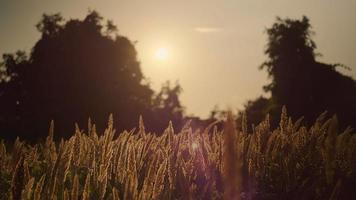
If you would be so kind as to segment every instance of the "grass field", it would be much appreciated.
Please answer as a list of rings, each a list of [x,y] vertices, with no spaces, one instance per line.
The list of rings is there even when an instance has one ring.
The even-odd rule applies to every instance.
[[[253,133],[247,133],[246,121],[244,118],[241,127],[236,128],[231,115],[226,121],[224,131],[217,131],[213,124],[203,130],[192,130],[189,123],[178,133],[174,133],[171,123],[161,135],[151,134],[145,131],[144,124],[140,118],[138,129],[115,134],[111,116],[105,132],[99,136],[95,129],[95,125],[88,123],[88,128],[84,131],[77,127],[75,133],[70,139],[53,142],[53,123],[45,141],[32,146],[18,139],[11,145],[5,145],[4,140],[0,145],[0,199],[160,199],[356,199],[356,134],[352,134],[351,129],[338,133],[336,118],[326,119],[321,115],[312,127],[308,128],[297,125],[301,122],[292,123],[284,109],[279,128],[271,131],[268,118],[253,129]]]

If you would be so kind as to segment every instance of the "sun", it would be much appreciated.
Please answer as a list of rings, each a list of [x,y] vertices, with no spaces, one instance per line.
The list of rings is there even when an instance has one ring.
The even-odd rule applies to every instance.
[[[155,53],[155,57],[159,60],[165,60],[167,59],[169,55],[169,50],[168,52],[167,48],[161,47],[157,49]]]

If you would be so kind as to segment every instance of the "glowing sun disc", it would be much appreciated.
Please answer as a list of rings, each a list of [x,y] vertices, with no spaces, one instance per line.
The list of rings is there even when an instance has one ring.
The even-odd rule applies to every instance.
[[[160,48],[156,51],[155,55],[158,60],[164,60],[168,58],[169,53],[167,49],[165,48]]]

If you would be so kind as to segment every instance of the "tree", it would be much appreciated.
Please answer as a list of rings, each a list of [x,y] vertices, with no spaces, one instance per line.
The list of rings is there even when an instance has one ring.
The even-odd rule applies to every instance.
[[[267,46],[265,53],[268,58],[259,68],[266,70],[272,82],[264,87],[265,91],[271,93],[271,97],[265,107],[261,112],[271,112],[274,126],[278,124],[280,110],[283,105],[287,106],[288,112],[294,120],[304,116],[306,124],[310,124],[315,120],[318,115],[327,110],[331,114],[336,114],[340,118],[342,128],[348,125],[356,126],[356,94],[356,82],[351,78],[343,75],[336,71],[335,68],[344,65],[336,64],[326,64],[316,61],[317,54],[315,53],[316,45],[312,38],[313,34],[309,20],[306,16],[300,20],[284,19],[278,18],[271,28],[267,29],[268,39]],[[258,106],[253,104],[261,104],[260,99],[248,104],[247,109]]]
[[[50,15],[43,15],[42,20],[38,23],[37,28],[42,35],[33,48],[29,58],[20,53],[16,55],[3,55],[3,66],[0,71],[1,79],[0,88],[1,110],[0,127],[7,127],[1,130],[10,134],[24,136],[28,138],[46,135],[50,120],[54,120],[57,135],[64,136],[72,134],[74,127],[74,122],[78,122],[83,128],[89,117],[94,118],[95,122],[102,124],[106,122],[109,114],[113,113],[119,128],[124,129],[129,129],[136,126],[139,115],[152,116],[151,110],[153,93],[142,74],[134,45],[129,39],[117,33],[117,29],[110,20],[104,28],[102,24],[102,18],[96,11],[90,11],[84,20],[73,19],[65,21],[60,14]]]
[[[0,69],[0,108],[1,112],[0,117],[0,126],[4,131],[11,132],[13,127],[17,127],[20,118],[23,110],[22,104],[20,104],[20,99],[24,98],[25,94],[24,87],[24,82],[21,77],[26,73],[26,68],[29,62],[24,52],[18,51],[15,55],[9,54],[4,54]]]
[[[271,100],[261,96],[256,99],[252,101],[253,100],[248,101],[246,105],[245,103],[245,109],[244,113],[242,112],[239,113],[239,118],[238,116],[239,121],[237,122],[238,124],[243,114],[245,114],[247,119],[249,120],[249,124],[257,125],[262,121],[263,121],[268,113],[268,112],[272,109],[268,107],[271,105]],[[250,131],[250,129],[252,127],[248,127]]]
[[[303,16],[302,20],[294,20],[277,18],[277,22],[269,29],[267,29],[268,39],[267,47],[264,53],[268,56],[268,60],[261,65],[261,69],[266,69],[270,78],[272,79],[272,82],[264,87],[266,92],[270,92],[275,104],[277,104],[279,109],[285,104],[292,116],[298,116],[305,115],[305,111],[310,107],[312,103],[305,99],[313,95],[309,84],[313,78],[309,72],[311,68],[310,65],[315,63],[315,55],[314,50],[316,46],[314,42],[311,38],[313,32],[310,29],[309,19]]]
[[[184,112],[184,108],[181,104],[179,98],[180,93],[182,92],[182,88],[178,82],[173,86],[170,85],[172,84],[168,81],[163,84],[161,89],[159,93],[154,96],[153,101],[152,110],[153,108],[153,115],[149,121],[148,126],[149,127],[153,125],[157,131],[162,132],[167,126],[170,120],[172,121],[177,132],[181,127],[183,122]]]

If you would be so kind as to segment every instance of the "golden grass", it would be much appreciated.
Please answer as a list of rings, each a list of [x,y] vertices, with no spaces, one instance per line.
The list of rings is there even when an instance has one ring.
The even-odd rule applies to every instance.
[[[138,131],[133,130],[115,134],[112,117],[110,117],[107,129],[100,137],[96,132],[95,126],[89,120],[87,133],[77,127],[74,136],[57,144],[53,141],[53,122],[46,141],[32,146],[17,139],[11,147],[6,148],[3,141],[0,145],[0,199],[147,199],[332,199],[353,198],[356,192],[351,189],[355,185],[356,147],[356,136],[348,129],[340,134],[337,130],[337,118],[325,120],[322,114],[311,128],[301,127],[288,118],[284,109],[280,126],[275,130],[270,130],[268,115],[266,120],[253,129],[253,133],[247,133],[246,119],[242,124],[242,130],[236,129],[231,114],[227,119],[224,131],[220,132],[213,125],[203,130],[193,131],[188,123],[179,133],[174,133],[171,123],[161,136],[146,132],[141,117]]]

